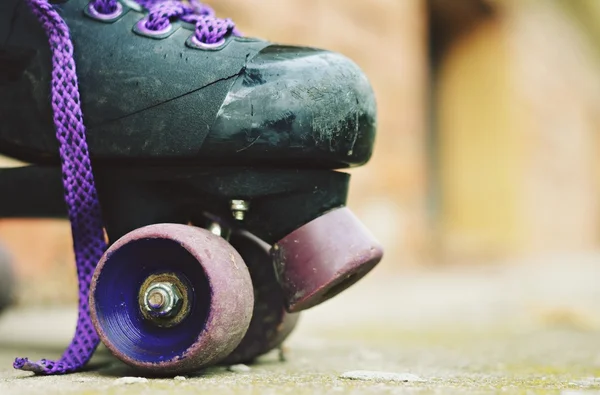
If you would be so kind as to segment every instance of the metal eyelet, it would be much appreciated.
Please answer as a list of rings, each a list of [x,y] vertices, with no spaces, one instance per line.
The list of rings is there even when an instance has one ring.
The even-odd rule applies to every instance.
[[[124,15],[124,9],[121,3],[117,1],[117,7],[115,11],[109,14],[105,14],[101,13],[95,9],[91,1],[84,10],[84,14],[89,17],[95,20],[106,23],[110,23],[114,22],[120,18]]]
[[[204,43],[198,40],[195,34],[192,34],[186,41],[186,45],[191,48],[212,51],[221,50],[229,41],[225,38],[224,38],[215,43],[210,44],[208,43]]]
[[[172,23],[169,23],[166,28],[157,31],[149,29],[146,25],[148,21],[147,16],[139,21],[134,25],[133,31],[137,34],[142,36],[151,38],[156,39],[163,39],[168,37],[174,33],[177,29],[173,25]]]

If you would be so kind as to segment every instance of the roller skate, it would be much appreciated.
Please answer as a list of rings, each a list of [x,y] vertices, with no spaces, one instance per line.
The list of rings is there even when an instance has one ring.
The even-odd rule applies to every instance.
[[[59,361],[16,359],[14,367],[42,374],[74,373],[87,363],[100,341],[118,358],[147,375],[176,375],[221,363],[248,362],[280,345],[294,328],[300,312],[332,298],[366,275],[383,258],[381,246],[345,205],[350,175],[339,170],[365,164],[371,158],[375,132],[375,99],[367,79],[353,62],[335,53],[312,48],[279,45],[241,35],[231,20],[217,18],[209,7],[196,1],[154,0],[3,0],[0,6],[0,152],[32,165],[0,171],[0,186],[12,193],[0,195],[0,214],[4,217],[53,217],[70,219],[79,280],[79,317],[73,341]]]

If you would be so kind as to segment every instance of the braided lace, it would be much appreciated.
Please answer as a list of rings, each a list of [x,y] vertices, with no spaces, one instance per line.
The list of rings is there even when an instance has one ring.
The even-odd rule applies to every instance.
[[[47,0],[26,0],[47,34],[52,55],[51,102],[62,167],[64,193],[71,225],[79,285],[79,315],[74,338],[60,360],[56,361],[43,359],[34,363],[25,358],[17,358],[14,363],[15,368],[42,374],[58,374],[76,371],[88,362],[99,343],[99,338],[92,324],[88,302],[90,283],[95,268],[106,248],[100,206],[93,176],[86,138],[86,131],[83,121],[73,49],[67,25]]]
[[[86,139],[86,132],[81,107],[75,61],[73,57],[73,46],[67,25],[48,0],[25,0],[45,31],[49,41],[52,57],[51,98],[56,135],[59,145],[65,195],[72,232],[79,286],[79,315],[73,340],[59,360],[41,360],[33,363],[26,358],[17,358],[13,364],[14,368],[46,375],[62,374],[79,371],[91,358],[99,343],[99,338],[91,321],[88,301],[90,285],[94,270],[106,248],[100,206],[94,180]],[[149,11],[145,27],[153,32],[168,28],[170,23],[177,20],[195,24],[195,38],[202,44],[217,44],[229,34],[238,35],[232,20],[216,18],[212,9],[196,0],[185,2],[177,0],[136,0],[140,5]],[[106,15],[116,12],[120,6],[116,0],[93,0],[91,4],[96,12]]]
[[[225,19],[217,18],[213,9],[209,6],[202,3],[197,0],[184,1],[180,0],[134,0],[140,5],[148,10],[149,12],[145,27],[151,31],[161,31],[167,29],[172,22],[179,20],[195,25],[195,39],[201,43],[208,44],[215,44],[220,42],[229,35],[240,35],[231,19]],[[90,3],[98,13],[109,15],[117,11],[118,7],[118,0],[94,0]]]

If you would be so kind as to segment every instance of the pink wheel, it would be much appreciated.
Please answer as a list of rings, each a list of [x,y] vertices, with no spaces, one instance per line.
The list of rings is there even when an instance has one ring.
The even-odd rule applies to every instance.
[[[230,238],[230,243],[241,255],[248,267],[254,288],[254,310],[252,319],[246,335],[240,344],[223,362],[227,364],[247,363],[281,345],[287,337],[291,334],[297,323],[300,314],[291,314],[285,311],[282,289],[277,282],[271,258],[269,254],[269,246],[259,239],[248,233],[234,233]]]
[[[147,373],[161,375],[170,375],[190,372],[218,362],[231,353],[242,341],[250,322],[254,300],[250,275],[242,258],[227,241],[201,228],[177,224],[157,224],[138,229],[127,234],[112,245],[100,261],[92,281],[90,303],[93,323],[103,342],[112,353],[126,363]]]
[[[372,235],[348,208],[341,208],[330,212],[302,226],[275,244],[271,250],[278,279],[283,289],[287,309],[291,312],[297,312],[317,305],[335,296],[355,283],[373,269],[382,258],[383,254],[382,248]]]

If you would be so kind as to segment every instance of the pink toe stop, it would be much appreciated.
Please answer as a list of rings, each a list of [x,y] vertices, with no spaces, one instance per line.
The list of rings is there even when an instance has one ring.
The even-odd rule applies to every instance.
[[[344,207],[329,212],[297,229],[274,245],[271,252],[279,283],[283,289],[286,309],[290,312],[297,312],[317,305],[335,296],[357,282],[375,267],[382,259],[383,249],[370,232],[349,209]]]

